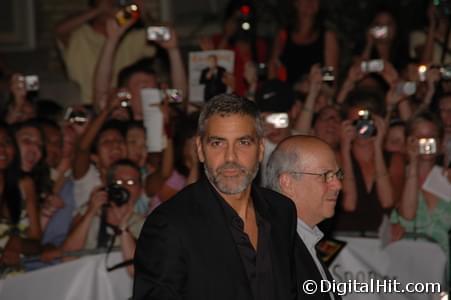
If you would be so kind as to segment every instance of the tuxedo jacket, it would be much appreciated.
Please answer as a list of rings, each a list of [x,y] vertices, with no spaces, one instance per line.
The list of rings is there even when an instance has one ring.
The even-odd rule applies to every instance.
[[[136,300],[147,299],[164,300],[169,299],[210,300],[253,300],[249,281],[219,201],[207,179],[202,180],[185,188],[173,198],[159,206],[146,220],[137,243],[134,262],[135,270],[133,293]],[[273,191],[253,186],[252,193],[256,210],[270,223],[270,252],[273,270],[275,299],[296,299],[296,288],[294,270],[294,261],[296,230],[296,216],[294,204],[287,198]]]

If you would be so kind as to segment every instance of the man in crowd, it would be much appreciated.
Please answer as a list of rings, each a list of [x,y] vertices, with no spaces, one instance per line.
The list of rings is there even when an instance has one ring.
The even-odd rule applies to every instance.
[[[254,102],[232,95],[222,94],[211,99],[204,107],[200,116],[196,143],[199,160],[204,164],[205,178],[186,188],[170,200],[162,204],[148,217],[137,244],[135,259],[134,299],[260,299],[293,299],[295,295],[295,283],[293,278],[295,231],[296,224],[294,207],[291,201],[281,195],[251,184],[257,173],[264,149],[262,140],[263,130],[259,114]]]
[[[334,152],[328,144],[315,137],[298,135],[287,138],[279,144],[270,157],[267,167],[266,174],[267,186],[274,190],[279,192],[293,200],[296,206],[298,220],[297,225],[297,232],[300,237],[296,259],[297,279],[299,284],[307,280],[315,280],[319,285],[321,280],[332,280],[330,273],[317,254],[315,246],[322,239],[323,235],[316,225],[322,221],[333,216],[338,195],[341,189],[342,170],[338,166]],[[338,295],[330,293],[321,293],[311,295],[300,294],[298,299],[340,299]]]

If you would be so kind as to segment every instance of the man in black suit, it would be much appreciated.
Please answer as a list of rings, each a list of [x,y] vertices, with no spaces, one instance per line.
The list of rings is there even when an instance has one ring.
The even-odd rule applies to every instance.
[[[199,159],[204,164],[205,178],[183,190],[173,198],[159,206],[147,219],[137,243],[135,259],[134,299],[246,300],[286,300],[295,298],[294,262],[296,230],[296,214],[294,204],[288,199],[278,193],[255,186],[252,182],[257,173],[264,149],[262,141],[263,126],[255,103],[237,96],[223,94],[213,98],[204,107],[199,118],[198,136],[196,142]]]
[[[204,101],[209,101],[213,97],[220,94],[227,92],[227,87],[223,80],[223,78],[226,72],[226,69],[218,64],[217,57],[216,55],[208,55],[208,66],[202,70],[199,83],[204,85]]]
[[[298,215],[297,230],[300,239],[297,240],[296,271],[297,280],[300,287],[308,280],[314,280],[318,289],[315,293],[309,294],[301,288],[298,295],[298,299],[313,299],[336,300],[341,298],[338,294],[326,291],[321,291],[321,280],[332,282],[333,278],[325,265],[317,255],[316,246],[324,235],[316,225],[322,221],[333,216],[338,195],[342,187],[341,182],[343,174],[337,163],[334,152],[330,146],[320,139],[312,136],[303,136],[299,135],[289,137],[282,141],[270,156],[266,170],[265,185],[276,191],[280,192],[294,201]]]

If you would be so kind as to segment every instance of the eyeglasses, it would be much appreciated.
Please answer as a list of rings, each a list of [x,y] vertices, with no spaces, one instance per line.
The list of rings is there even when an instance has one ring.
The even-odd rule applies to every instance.
[[[301,175],[303,174],[308,175],[312,175],[321,176],[323,179],[324,183],[328,183],[332,182],[333,179],[336,178],[341,181],[344,177],[344,173],[342,169],[340,167],[336,172],[330,171],[329,171],[322,173],[299,172],[294,172],[296,171],[289,172],[290,174],[297,175]]]
[[[119,179],[114,181],[114,184],[118,185],[123,186],[125,185],[130,187],[135,185],[138,184],[138,181],[131,179],[125,180]]]

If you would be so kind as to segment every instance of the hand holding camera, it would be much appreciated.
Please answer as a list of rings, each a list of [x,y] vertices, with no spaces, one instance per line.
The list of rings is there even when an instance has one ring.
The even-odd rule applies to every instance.
[[[26,96],[27,92],[25,85],[24,75],[17,73],[11,77],[10,86],[10,90],[13,95],[14,95],[16,102],[20,102],[24,100]]]
[[[108,195],[104,188],[102,187],[96,187],[91,194],[89,202],[88,209],[87,213],[92,215],[93,216],[99,214],[102,207],[107,203],[108,199]]]
[[[376,132],[375,133],[375,142],[374,144],[376,148],[382,150],[385,136],[387,129],[387,124],[385,120],[381,117],[374,114],[373,119],[373,120]]]
[[[175,31],[173,28],[166,26],[151,26],[146,29],[147,33],[147,40],[155,42],[159,44],[159,45],[167,50],[174,49],[178,48],[178,39]]]
[[[311,67],[309,75],[309,92],[317,95],[320,92],[323,81],[323,69],[318,65],[320,64],[316,64]]]
[[[366,109],[362,109],[358,111],[358,119],[354,120],[352,124],[353,124],[356,130],[356,134],[363,138],[367,139],[376,135],[377,133],[377,129],[374,123],[371,112]]]
[[[355,139],[356,135],[356,129],[353,125],[351,120],[346,120],[342,122],[341,127],[340,135],[341,135],[342,148],[346,151],[350,151],[352,142]]]

